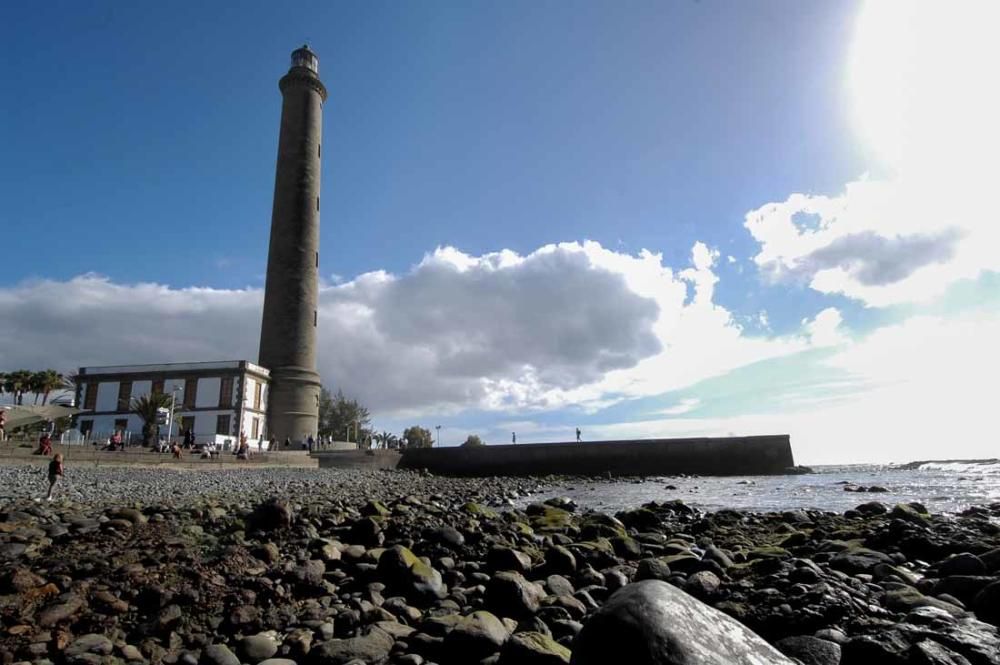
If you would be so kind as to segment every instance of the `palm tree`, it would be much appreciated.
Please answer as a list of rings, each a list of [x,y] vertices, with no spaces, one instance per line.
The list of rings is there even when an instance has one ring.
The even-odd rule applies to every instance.
[[[158,429],[157,417],[159,408],[169,409],[171,405],[171,395],[164,393],[155,393],[141,396],[133,399],[130,404],[132,412],[138,415],[143,422],[142,432],[144,445],[148,446],[152,445],[152,440]]]
[[[48,369],[33,374],[33,388],[36,393],[36,403],[39,392],[43,396],[42,405],[46,404],[51,391],[59,389],[63,386],[64,380],[63,375],[52,369]]]
[[[9,393],[14,394],[16,405],[23,405],[23,400],[24,392],[30,390],[33,374],[28,370],[21,369],[7,374],[5,382],[5,390]]]

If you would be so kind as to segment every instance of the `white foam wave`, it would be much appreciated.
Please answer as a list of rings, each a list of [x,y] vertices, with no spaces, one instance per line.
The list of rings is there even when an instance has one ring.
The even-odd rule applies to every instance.
[[[989,460],[978,462],[929,462],[922,464],[917,468],[921,471],[942,471],[963,474],[992,475],[1000,475],[1000,460]]]

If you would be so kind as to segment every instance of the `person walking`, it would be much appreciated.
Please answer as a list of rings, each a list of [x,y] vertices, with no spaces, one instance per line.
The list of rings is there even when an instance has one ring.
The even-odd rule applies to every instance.
[[[516,432],[512,432],[512,444],[516,444]]]
[[[7,437],[6,432],[6,410],[0,410],[0,442],[6,441]]]
[[[579,427],[577,427],[575,431],[576,437],[576,442],[579,443],[581,442],[581,431]]]
[[[53,497],[53,491],[58,479],[64,476],[64,472],[63,457],[62,453],[57,453],[49,464],[48,471],[48,478],[49,486],[45,501],[52,501]]]

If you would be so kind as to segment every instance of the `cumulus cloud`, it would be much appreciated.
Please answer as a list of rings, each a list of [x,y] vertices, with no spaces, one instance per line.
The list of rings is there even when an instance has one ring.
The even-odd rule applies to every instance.
[[[983,212],[993,207],[977,209],[970,197],[948,201],[939,188],[917,187],[900,180],[880,181],[850,182],[842,195],[833,197],[792,194],[784,202],[769,203],[746,214],[745,226],[761,246],[753,261],[771,282],[802,282],[818,292],[843,294],[870,306],[927,301],[943,293],[955,280],[976,278],[984,270],[1000,270],[1000,259],[995,253],[984,251],[984,247],[1000,241],[995,221]]]
[[[321,288],[319,307],[319,369],[328,385],[340,387],[381,414],[453,413],[466,409],[509,410],[553,409],[570,406],[592,411],[624,399],[661,393],[767,358],[795,352],[811,345],[807,335],[780,338],[748,336],[728,311],[713,302],[718,253],[700,242],[693,245],[689,267],[677,271],[663,264],[661,255],[643,251],[637,255],[615,252],[593,242],[552,244],[523,256],[507,250],[475,257],[453,248],[439,248],[403,275],[377,271]],[[0,368],[53,366],[65,370],[88,365],[256,358],[262,291],[169,287],[153,284],[119,284],[97,275],[85,275],[63,282],[40,280],[0,289],[0,338],[16,341],[0,348]]]

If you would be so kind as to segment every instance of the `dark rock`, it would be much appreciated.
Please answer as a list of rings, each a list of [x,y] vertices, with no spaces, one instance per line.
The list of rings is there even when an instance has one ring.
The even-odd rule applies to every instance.
[[[939,563],[937,566],[938,575],[944,577],[955,575],[984,575],[988,572],[986,567],[980,558],[970,553],[966,552],[964,553],[956,554]]]
[[[896,631],[888,630],[872,635],[862,635],[853,637],[842,646],[842,662],[846,665],[906,665],[910,646],[906,639]]]
[[[103,635],[91,633],[80,637],[73,641],[64,651],[65,656],[71,661],[84,654],[110,655],[113,650],[113,645],[110,639]]]
[[[486,597],[486,607],[498,615],[504,617],[511,617],[516,619],[527,618],[537,612],[541,600],[544,596],[544,592],[535,584],[527,580],[518,573],[510,571],[503,571],[494,575],[487,586]]]
[[[531,558],[525,553],[515,549],[504,547],[494,547],[487,553],[487,567],[492,571],[499,571],[506,570],[524,573],[531,569]]]
[[[674,664],[727,665],[750,665],[754,663],[767,663],[773,665],[793,665],[791,661],[743,625],[668,584],[657,580],[649,580],[631,584],[616,592],[586,623],[573,645],[573,665],[605,665],[609,663],[628,663],[632,665],[670,665]]]
[[[402,594],[413,602],[430,602],[444,598],[447,594],[447,589],[439,572],[418,557],[406,547],[397,545],[385,551],[380,557],[377,570],[380,577],[386,584],[388,588]]]
[[[507,641],[502,651],[498,662],[502,665],[566,665],[570,663],[571,651],[558,643],[549,636],[536,632],[522,632],[514,635]]]
[[[988,585],[979,592],[975,597],[972,604],[972,608],[978,618],[994,625],[1000,627],[1000,579]]]
[[[545,565],[547,570],[551,573],[563,575],[573,575],[577,569],[577,562],[575,556],[565,547],[559,545],[555,545],[546,549],[545,558]]]
[[[881,515],[889,512],[889,508],[883,503],[876,501],[871,501],[857,506],[854,510],[862,515],[869,516]]]
[[[278,644],[274,636],[266,633],[257,634],[245,637],[240,641],[239,650],[244,660],[250,663],[257,663],[273,657],[278,651]]]
[[[841,646],[834,642],[812,636],[804,635],[784,638],[774,644],[781,652],[790,657],[798,659],[804,665],[838,665],[841,660]]]
[[[384,540],[384,536],[381,525],[369,516],[355,521],[350,530],[349,538],[351,543],[358,543],[367,547],[376,547],[381,545]]]
[[[201,665],[240,665],[240,661],[225,644],[212,644],[203,649],[200,660]]]
[[[912,665],[971,665],[970,661],[963,656],[931,640],[925,640],[911,647],[908,663]]]
[[[689,576],[685,582],[683,587],[684,591],[698,599],[704,601],[708,601],[714,598],[718,593],[721,582],[719,578],[713,573],[708,571],[699,571]]]
[[[247,526],[250,531],[258,531],[265,532],[290,527],[294,517],[292,509],[286,500],[276,497],[272,497],[257,505],[247,519]]]
[[[376,628],[365,635],[343,639],[333,639],[315,646],[311,650],[308,657],[308,662],[312,665],[344,665],[356,660],[371,665],[380,665],[386,661],[394,644],[393,638],[383,631]]]
[[[460,617],[451,630],[445,637],[444,646],[448,652],[460,657],[463,662],[470,660],[479,660],[499,651],[511,633],[504,624],[492,613],[484,611],[477,611],[466,617]]]
[[[665,581],[670,577],[671,573],[670,567],[663,558],[642,559],[638,564],[634,579],[635,581],[652,580],[660,580]]]
[[[84,607],[84,601],[79,597],[72,594],[65,594],[59,601],[48,606],[37,615],[38,624],[42,627],[50,627],[75,615],[80,609]]]
[[[870,573],[877,564],[893,564],[892,558],[883,553],[865,548],[854,548],[846,550],[835,555],[830,562],[831,567],[849,574]]]

